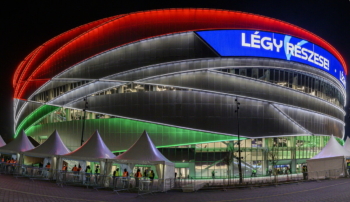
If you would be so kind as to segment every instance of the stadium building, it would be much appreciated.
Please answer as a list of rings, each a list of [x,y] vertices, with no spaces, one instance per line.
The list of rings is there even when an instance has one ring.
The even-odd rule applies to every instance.
[[[14,130],[16,136],[23,130],[41,144],[56,128],[67,147],[73,150],[80,146],[84,126],[84,141],[97,129],[111,151],[118,153],[125,151],[146,129],[158,149],[170,160],[175,162],[178,176],[183,177],[208,178],[214,170],[217,177],[226,177],[229,171],[237,175],[238,133],[241,138],[242,163],[246,176],[254,167],[261,176],[272,166],[269,151],[277,152],[278,161],[276,167],[288,167],[294,172],[300,171],[300,166],[322,149],[333,134],[340,142],[344,135],[344,126],[347,67],[343,58],[335,48],[318,36],[304,29],[276,19],[248,13],[211,9],[165,9],[123,14],[95,21],[78,27],[61,34],[33,50],[18,66],[13,77],[14,95]],[[239,102],[239,111],[235,114]]]

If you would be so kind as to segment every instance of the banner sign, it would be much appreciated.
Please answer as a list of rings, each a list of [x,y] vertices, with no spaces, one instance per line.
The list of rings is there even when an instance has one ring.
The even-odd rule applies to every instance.
[[[305,40],[286,35],[276,33],[250,30],[212,30],[208,31],[197,31],[196,33],[216,51],[222,56],[241,56],[264,57],[282,59],[306,64],[317,68],[327,72],[337,78],[346,88],[346,79],[342,65],[333,55],[324,49],[316,45]]]

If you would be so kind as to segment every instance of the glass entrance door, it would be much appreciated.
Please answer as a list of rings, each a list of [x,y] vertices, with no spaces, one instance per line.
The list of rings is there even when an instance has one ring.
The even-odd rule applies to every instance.
[[[184,179],[189,177],[189,168],[175,168],[176,176],[177,179]]]

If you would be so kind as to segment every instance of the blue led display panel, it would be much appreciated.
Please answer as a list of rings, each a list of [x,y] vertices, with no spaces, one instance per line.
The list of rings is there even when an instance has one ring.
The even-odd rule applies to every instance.
[[[197,31],[196,33],[222,56],[249,56],[274,58],[293,61],[303,63],[317,68],[327,72],[335,77],[346,87],[346,81],[344,73],[344,69],[339,61],[330,53],[324,49],[316,45],[305,40],[286,35],[276,33],[250,30],[211,30],[209,31]]]

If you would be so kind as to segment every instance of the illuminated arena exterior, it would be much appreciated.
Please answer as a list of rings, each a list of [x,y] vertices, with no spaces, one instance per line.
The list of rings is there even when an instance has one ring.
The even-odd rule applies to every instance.
[[[124,151],[146,130],[156,145],[165,156],[176,163],[177,172],[186,177],[208,178],[214,169],[216,176],[227,177],[227,165],[224,160],[230,151],[237,157],[238,120],[241,139],[242,161],[247,174],[253,168],[258,168],[258,175],[264,175],[266,169],[271,168],[267,153],[274,147],[278,152],[278,165],[290,167],[293,172],[299,171],[300,165],[323,148],[332,134],[340,140],[344,137],[346,88],[345,77],[348,71],[344,60],[337,50],[323,39],[304,29],[282,21],[258,15],[234,11],[207,9],[164,9],[118,15],[89,23],[63,33],[41,45],[28,55],[18,66],[13,77],[14,101],[15,137],[22,130],[42,144],[56,128],[67,147],[73,150],[80,146],[86,97],[87,103],[84,137],[85,141],[97,129],[111,151],[116,153]],[[237,120],[235,98],[240,102],[239,116]],[[233,172],[237,174],[236,159],[232,163]]]

